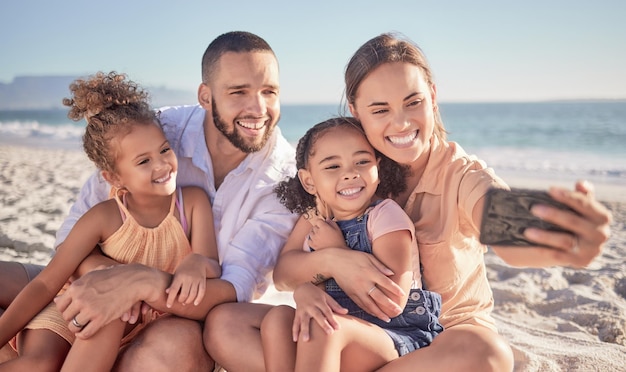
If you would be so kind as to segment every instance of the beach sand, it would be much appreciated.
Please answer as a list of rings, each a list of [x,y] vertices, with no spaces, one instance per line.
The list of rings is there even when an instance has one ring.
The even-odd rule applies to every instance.
[[[626,186],[596,184],[596,195],[613,211],[612,235],[603,252],[587,269],[577,270],[567,268],[527,269],[511,268],[490,251],[486,256],[489,278],[493,289],[496,304],[494,314],[500,331],[513,347],[517,371],[626,371],[626,231]],[[3,144],[0,149],[0,260],[45,264],[49,259],[56,231],[67,214],[83,183],[94,169],[82,151],[22,147]],[[541,188],[558,182],[510,177],[501,175],[511,186]],[[271,287],[261,301],[272,303],[291,303],[291,296],[287,293],[278,293]]]

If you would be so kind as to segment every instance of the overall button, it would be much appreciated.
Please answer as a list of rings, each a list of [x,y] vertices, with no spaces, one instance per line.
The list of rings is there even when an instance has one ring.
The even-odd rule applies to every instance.
[[[410,296],[411,300],[416,301],[418,301],[421,297],[419,293],[418,292],[414,292],[410,294]]]

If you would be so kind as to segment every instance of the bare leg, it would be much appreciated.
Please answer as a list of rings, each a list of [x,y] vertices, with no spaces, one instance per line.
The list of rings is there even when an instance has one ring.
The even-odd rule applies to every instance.
[[[17,262],[0,261],[0,282],[2,286],[0,289],[0,316],[3,312],[6,309],[17,295],[26,285],[29,281],[29,278],[23,265]],[[0,363],[2,363],[16,357],[17,353],[7,344],[0,347]]]
[[[110,323],[98,331],[95,335],[90,338],[85,340],[77,338],[71,348],[63,365],[62,371],[80,371],[84,372],[93,371],[103,371],[111,369],[117,357],[121,340],[127,323],[117,320]]]
[[[132,343],[123,348],[113,371],[150,371],[154,372],[165,371],[191,372],[204,371],[212,371],[214,365],[213,361],[206,352],[202,343],[202,328],[199,322],[172,316],[168,316],[156,320],[143,329]]]
[[[18,337],[18,348],[20,356],[0,365],[0,371],[36,371],[49,372],[59,371],[70,348],[70,344],[61,337],[52,331],[41,329],[32,330],[28,329],[23,331]]]
[[[417,350],[393,361],[383,367],[378,371],[391,371],[396,372],[409,371],[413,372],[418,371],[496,371],[500,372],[513,370],[513,356],[510,346],[501,336],[485,327],[473,325],[457,325],[446,330],[436,337],[430,346]]]
[[[292,339],[292,329],[295,313],[295,309],[289,306],[283,305],[271,309],[264,318],[261,325],[261,334],[265,365],[265,369],[269,372],[276,371],[294,371],[296,362],[296,344]]]
[[[0,290],[0,311],[7,308],[20,291],[28,284],[29,279],[23,264],[16,262],[0,261],[0,282],[2,286]]]
[[[242,371],[249,372],[265,370],[261,340],[260,327],[264,317],[273,306],[259,303],[226,303],[215,307],[209,313],[206,320],[203,335],[205,348],[214,360],[229,372],[237,372]],[[242,357],[242,350],[245,350],[245,357]]]
[[[0,364],[17,357],[17,354],[8,343],[1,348],[0,349]]]
[[[344,372],[359,371],[371,371],[382,366],[392,360],[398,358],[398,353],[392,340],[383,329],[363,320],[349,316],[337,315],[337,320],[340,328],[329,335],[315,321],[311,321],[310,330],[311,337],[309,341],[298,341],[297,346],[297,352],[296,371],[340,371]]]

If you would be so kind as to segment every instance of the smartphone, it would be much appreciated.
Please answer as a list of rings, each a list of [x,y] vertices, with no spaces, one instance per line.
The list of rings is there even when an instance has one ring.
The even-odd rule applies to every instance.
[[[524,230],[529,227],[535,227],[546,230],[564,232],[571,232],[558,226],[543,220],[531,214],[530,210],[533,205],[538,204],[550,205],[557,208],[574,212],[571,208],[551,198],[546,191],[514,188],[510,190],[491,189],[487,192],[480,231],[480,242],[487,245],[522,246],[540,246],[540,244],[526,240],[523,234]]]

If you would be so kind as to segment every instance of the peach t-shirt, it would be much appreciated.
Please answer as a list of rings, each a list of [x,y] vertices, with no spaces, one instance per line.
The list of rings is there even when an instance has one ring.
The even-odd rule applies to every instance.
[[[492,187],[507,188],[506,184],[482,161],[468,154],[455,142],[442,142],[433,136],[430,155],[426,168],[418,184],[409,197],[404,209],[414,222],[421,263],[423,267],[423,281],[426,289],[441,294],[443,303],[440,321],[446,329],[461,323],[479,324],[497,330],[490,314],[493,308],[493,295],[486,276],[484,257],[487,248],[478,241],[479,231],[472,221],[472,210],[479,199]]]
[[[367,228],[368,237],[371,242],[384,235],[393,232],[403,230],[407,230],[411,233],[412,241],[411,240],[413,280],[411,288],[421,288],[421,275],[418,250],[416,244],[415,233],[413,224],[411,220],[397,203],[391,199],[385,199],[374,207],[370,207],[366,212],[368,213]],[[307,252],[311,252],[308,238],[303,241],[303,250]]]

